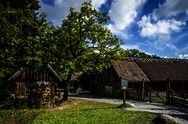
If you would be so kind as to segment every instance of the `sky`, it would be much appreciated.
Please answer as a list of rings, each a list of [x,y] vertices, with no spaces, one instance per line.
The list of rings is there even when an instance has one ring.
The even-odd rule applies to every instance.
[[[110,23],[106,23],[105,27],[111,30],[112,33],[125,41],[125,43],[121,48],[128,49],[137,49],[144,52],[148,54],[154,54],[166,58],[175,58],[188,59],[188,0],[92,0],[92,5],[97,11],[102,12],[106,12],[110,18]],[[39,0],[41,7],[38,12],[42,13],[43,12],[47,14],[47,19],[55,25],[60,25],[63,19],[65,19],[69,12],[69,8],[72,7],[79,11],[81,5],[85,0]]]

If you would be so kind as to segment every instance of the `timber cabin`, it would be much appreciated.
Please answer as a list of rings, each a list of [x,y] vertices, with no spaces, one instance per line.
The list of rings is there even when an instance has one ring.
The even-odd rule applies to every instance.
[[[168,88],[168,92],[165,97],[165,99],[168,103],[168,94],[170,98],[170,93],[174,93],[179,92],[179,93],[184,99],[188,99],[188,60],[174,59],[165,59],[143,58],[136,58],[128,57],[123,60],[119,61],[114,64],[109,68],[105,70],[100,74],[92,74],[88,73],[84,74],[87,76],[82,75],[80,79],[80,83],[87,89],[91,89],[96,92],[100,94],[107,94],[115,96],[120,93],[123,85],[126,85],[127,89],[136,89],[136,93],[138,94],[140,100],[141,100],[145,97],[143,96],[148,96],[149,90],[155,91],[157,95],[158,91],[165,91],[165,93],[167,88]]]
[[[9,82],[10,80],[14,85],[14,94],[16,99],[25,99],[28,103],[29,107],[49,107],[53,105],[54,103],[54,95],[57,94],[57,86],[62,83],[62,81],[60,77],[57,74],[51,67],[49,64],[45,69],[41,70],[40,70],[25,68],[21,67],[16,73],[9,78]]]

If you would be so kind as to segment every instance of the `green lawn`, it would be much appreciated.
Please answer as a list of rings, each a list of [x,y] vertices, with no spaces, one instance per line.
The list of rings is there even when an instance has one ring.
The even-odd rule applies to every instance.
[[[143,123],[144,124],[148,124],[152,123],[152,120],[158,115],[145,112],[136,112],[128,111],[124,108],[121,108],[116,105],[114,105],[103,103],[94,102],[82,100],[70,100],[69,102],[63,103],[68,106],[70,106],[66,109],[60,110],[28,110],[30,109],[22,110],[1,110],[0,113],[0,123],[3,124],[10,124],[8,123],[15,124],[15,123],[22,124],[28,123],[37,124],[139,124]]]

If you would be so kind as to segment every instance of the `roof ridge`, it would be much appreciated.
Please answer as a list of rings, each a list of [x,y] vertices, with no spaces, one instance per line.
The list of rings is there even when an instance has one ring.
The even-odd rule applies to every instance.
[[[154,62],[169,63],[188,63],[188,60],[186,59],[171,58],[139,58],[131,57],[127,57],[122,60],[128,61],[141,62]]]

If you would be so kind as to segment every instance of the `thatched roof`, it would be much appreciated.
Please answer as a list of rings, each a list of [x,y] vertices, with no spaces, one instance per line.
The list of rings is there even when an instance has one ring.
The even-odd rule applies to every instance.
[[[125,58],[124,62],[128,61],[136,64],[137,66],[134,68],[138,68],[138,67],[146,74],[150,81],[167,81],[165,80],[169,79],[173,81],[188,81],[188,60],[174,59],[161,59],[143,58]],[[134,67],[130,67],[128,68],[132,68]],[[135,76],[133,75],[132,75],[133,77]]]
[[[188,81],[188,63],[178,63],[164,62],[166,63],[158,62],[136,62],[137,64],[144,72],[149,78],[152,81],[164,81],[168,79],[172,80],[173,81]]]
[[[115,70],[120,78],[125,79],[129,81],[135,82],[142,81],[142,80],[149,81],[148,77],[147,76],[138,66],[135,62],[124,61],[120,61],[116,63],[112,66],[116,69]]]

